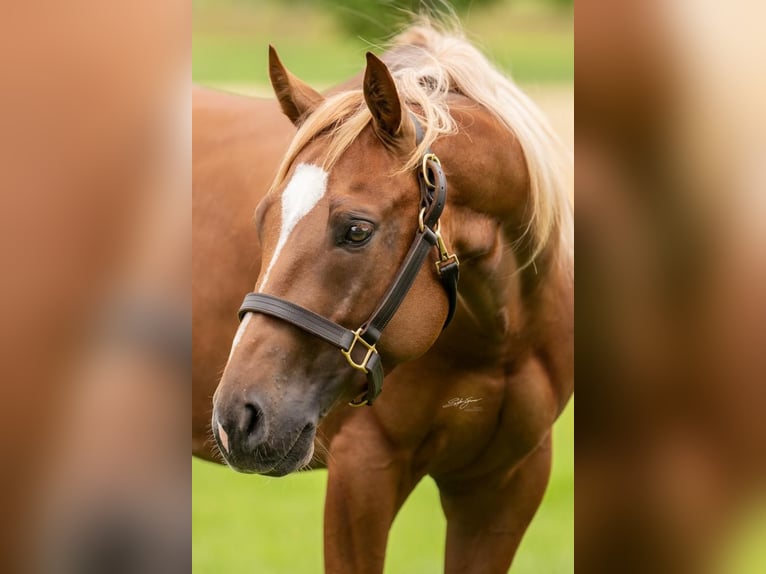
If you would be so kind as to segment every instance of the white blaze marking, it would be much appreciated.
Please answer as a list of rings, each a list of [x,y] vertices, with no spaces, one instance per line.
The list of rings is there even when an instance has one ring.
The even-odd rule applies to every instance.
[[[299,221],[313,209],[326,192],[328,173],[318,166],[302,163],[296,167],[293,176],[282,194],[281,203],[281,225],[279,238],[270,262],[264,274],[259,291],[263,291],[273,267],[289,236]]]
[[[218,423],[218,432],[221,443],[225,451],[228,453],[229,449],[228,448],[228,436],[227,434],[220,423]]]
[[[249,312],[245,316],[243,320],[241,321],[237,331],[234,337],[232,345],[227,363],[231,360],[232,355],[239,344],[250,321],[252,319],[253,313]]]

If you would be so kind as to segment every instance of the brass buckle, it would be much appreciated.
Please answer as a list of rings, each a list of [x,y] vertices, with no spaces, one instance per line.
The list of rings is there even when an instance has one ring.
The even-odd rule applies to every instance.
[[[441,276],[443,271],[444,266],[452,260],[454,260],[455,265],[459,268],[459,260],[456,254],[451,254],[447,259],[434,262],[438,275]]]
[[[459,260],[456,254],[450,254],[447,248],[440,231],[440,222],[437,222],[434,230],[437,240],[437,248],[438,246],[440,260],[435,263],[438,272],[441,274],[442,265],[452,259],[454,259],[455,264],[459,267]]]
[[[365,373],[366,375],[369,371],[367,365],[372,354],[377,352],[375,345],[371,345],[361,337],[361,327],[354,332],[354,338],[348,350],[340,349],[341,352],[352,367]],[[356,363],[353,359],[351,355],[357,342],[360,342],[367,350],[365,357],[361,363]]]
[[[349,406],[356,408],[367,405],[368,403],[367,399],[363,399],[366,395],[366,391],[356,397],[352,400],[348,402]]]
[[[440,161],[437,156],[433,153],[428,153],[423,156],[422,163],[422,171],[425,182],[427,186],[433,189],[436,187],[436,181],[432,182],[429,178],[428,174],[427,163],[429,160],[435,163],[440,166]]]

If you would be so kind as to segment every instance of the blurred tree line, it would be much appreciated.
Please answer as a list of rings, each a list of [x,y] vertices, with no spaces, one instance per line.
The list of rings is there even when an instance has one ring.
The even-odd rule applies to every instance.
[[[387,38],[404,23],[408,22],[408,16],[413,13],[441,14],[453,11],[459,15],[470,9],[502,2],[511,2],[515,0],[285,0],[292,3],[324,4],[328,10],[338,18],[342,26],[350,33],[370,41],[375,41]],[[574,0],[536,0],[537,2],[565,8],[572,8]]]

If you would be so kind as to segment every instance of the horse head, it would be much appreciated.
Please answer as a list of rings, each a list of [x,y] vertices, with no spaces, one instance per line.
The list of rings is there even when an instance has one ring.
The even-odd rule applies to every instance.
[[[387,371],[426,352],[439,336],[454,307],[454,293],[445,288],[442,266],[456,272],[457,263],[438,231],[446,184],[438,162],[423,143],[421,123],[404,104],[388,67],[370,53],[361,88],[323,96],[288,72],[271,48],[269,73],[281,109],[299,129],[271,189],[256,209],[256,223],[262,247],[262,267],[250,303],[243,306],[240,326],[214,399],[213,433],[226,462],[236,470],[281,476],[307,465],[312,459],[317,425],[330,410],[357,397],[357,404],[374,400],[369,381],[375,368],[382,382],[382,364]],[[339,341],[316,335],[306,323],[331,331],[336,324]],[[422,264],[408,265],[415,249]]]

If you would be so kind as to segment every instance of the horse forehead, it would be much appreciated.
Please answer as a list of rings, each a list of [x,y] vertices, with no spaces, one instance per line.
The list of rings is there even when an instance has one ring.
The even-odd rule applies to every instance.
[[[292,176],[283,190],[280,198],[282,227],[292,227],[315,207],[325,194],[327,190],[328,172],[319,166],[308,163],[299,163]]]
[[[365,181],[377,178],[391,178],[400,171],[407,159],[406,154],[400,151],[395,151],[387,148],[375,134],[371,126],[367,126],[342,153],[333,168],[331,178],[346,179],[357,181]]]
[[[402,171],[403,162],[391,158],[381,157],[381,153],[373,153],[344,156],[334,167],[329,176],[328,193],[332,202],[357,201],[374,204],[383,203],[389,203],[385,200],[393,200],[400,195],[410,195],[413,188],[417,188],[417,180],[413,175],[415,170]]]

